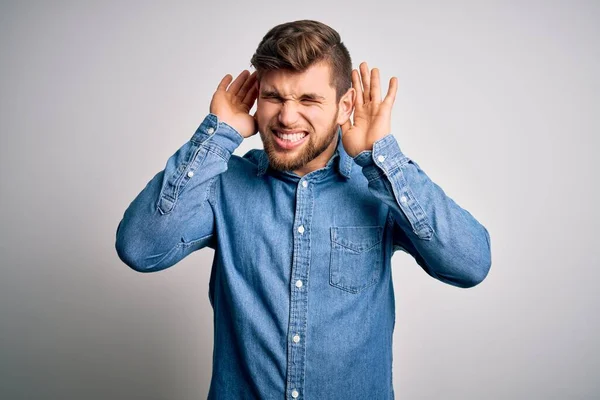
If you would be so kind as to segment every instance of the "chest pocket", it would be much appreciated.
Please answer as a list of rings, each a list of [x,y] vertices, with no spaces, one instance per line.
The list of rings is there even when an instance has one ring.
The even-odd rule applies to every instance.
[[[331,251],[329,280],[331,285],[340,289],[353,293],[357,293],[376,283],[380,278],[383,267],[382,241],[383,227],[379,226],[350,226],[346,227],[331,227]]]

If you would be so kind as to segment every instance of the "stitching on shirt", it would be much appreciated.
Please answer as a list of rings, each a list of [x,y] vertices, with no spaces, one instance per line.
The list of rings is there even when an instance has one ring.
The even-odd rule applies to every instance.
[[[429,240],[433,237],[433,230],[431,226],[427,215],[414,195],[410,187],[406,182],[403,169],[399,168],[394,175],[391,174],[388,176],[389,180],[385,180],[384,183],[388,188],[388,191],[390,186],[397,204],[408,220],[414,232],[420,239]],[[404,205],[400,200],[402,192],[406,193],[407,201]],[[398,185],[392,183],[393,176],[399,180]],[[417,216],[421,213],[422,217]]]
[[[342,277],[344,271],[340,269],[341,259],[335,257],[337,256],[342,257],[346,249],[351,251],[345,255],[350,254],[350,257],[370,251],[376,248],[380,268],[385,268],[385,261],[382,259],[384,250],[383,242],[384,226],[369,226],[364,228],[370,228],[377,229],[379,241],[378,242],[358,252],[338,242],[335,238],[334,232],[336,228],[345,228],[333,226],[330,229],[330,249],[329,272],[329,284],[332,286],[350,293],[357,294],[374,285],[379,281],[379,275],[368,280],[365,280],[359,283],[351,282],[348,283],[334,282],[334,270]],[[334,248],[334,244],[339,246],[344,249],[338,249]],[[335,267],[334,261],[337,263],[337,270]],[[349,280],[351,275],[345,275]],[[361,226],[351,226],[354,227],[363,227]]]
[[[212,144],[205,146],[201,146],[204,148],[209,152],[214,154],[218,156],[227,162],[229,158],[226,154],[229,154],[227,150],[220,146],[215,143],[210,143]]]
[[[333,240],[333,242],[340,246],[345,248],[352,252],[354,254],[360,254],[367,251],[380,244],[381,244],[382,240],[366,248],[364,248],[359,251],[343,244],[335,240]]]
[[[192,246],[204,240],[213,236],[214,236],[214,233],[211,233],[200,238],[192,241],[186,242],[183,241],[178,243],[178,246],[185,248]]]

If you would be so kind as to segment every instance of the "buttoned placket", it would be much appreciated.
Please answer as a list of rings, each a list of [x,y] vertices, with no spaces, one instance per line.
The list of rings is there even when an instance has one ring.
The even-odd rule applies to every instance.
[[[306,349],[304,340],[306,332],[308,305],[308,281],[310,265],[310,228],[313,211],[313,192],[311,182],[305,177],[298,182],[296,193],[296,209],[294,223],[294,251],[291,275],[290,294],[290,315],[288,329],[288,337],[287,386],[286,391],[288,399],[301,399],[304,390]]]

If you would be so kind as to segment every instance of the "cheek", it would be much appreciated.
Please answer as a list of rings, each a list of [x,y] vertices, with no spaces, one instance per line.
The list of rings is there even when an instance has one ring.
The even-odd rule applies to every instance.
[[[258,104],[256,110],[255,117],[259,125],[259,126],[263,126],[271,121],[277,114],[277,109],[270,104],[266,103]]]
[[[308,106],[297,109],[300,115],[300,120],[304,120],[304,124],[309,124],[318,131],[329,128],[331,121],[335,116],[331,114],[331,111],[315,106]],[[259,102],[256,110],[255,117],[258,123],[259,128],[263,129],[272,122],[276,120],[279,112],[279,105],[267,102]]]
[[[304,114],[309,122],[317,129],[321,130],[329,127],[330,124],[335,115],[333,115],[329,112],[323,111],[325,110],[315,107],[314,108],[306,110]]]

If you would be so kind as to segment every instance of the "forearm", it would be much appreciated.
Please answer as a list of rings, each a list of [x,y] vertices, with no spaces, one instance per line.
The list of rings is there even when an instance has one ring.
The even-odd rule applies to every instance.
[[[168,159],[165,169],[156,174],[130,204],[126,210],[117,228],[115,246],[120,259],[126,264],[137,271],[144,272],[158,271],[171,266],[195,250],[210,245],[214,231],[213,188],[220,174],[226,171],[229,158],[244,138],[231,127],[221,121],[213,114],[208,114],[192,137]]]
[[[372,150],[362,152],[355,157],[355,161],[363,167],[363,173],[368,180],[371,193],[389,206],[397,228],[401,230],[401,234],[395,237],[396,244],[406,249],[430,275],[446,283],[461,287],[471,287],[481,282],[486,276],[491,266],[491,253],[490,238],[487,229],[466,210],[459,206],[453,199],[446,195],[442,188],[430,179],[417,163],[402,153],[394,136],[390,134],[374,143]]]

